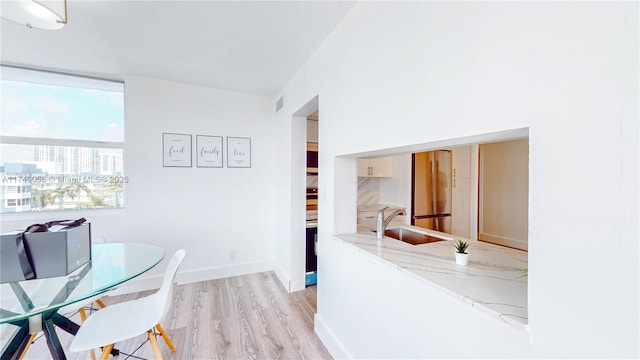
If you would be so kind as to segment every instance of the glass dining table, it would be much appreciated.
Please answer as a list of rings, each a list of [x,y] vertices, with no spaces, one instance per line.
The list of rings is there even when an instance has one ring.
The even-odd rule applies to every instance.
[[[1,359],[17,359],[29,342],[31,333],[43,330],[49,350],[53,359],[66,359],[65,355],[53,325],[75,336],[79,325],[57,312],[61,308],[94,297],[110,290],[146,272],[158,264],[164,257],[163,249],[154,245],[139,243],[106,243],[91,245],[91,259],[88,263],[66,276],[0,284],[0,324],[12,324],[17,328],[2,348]]]

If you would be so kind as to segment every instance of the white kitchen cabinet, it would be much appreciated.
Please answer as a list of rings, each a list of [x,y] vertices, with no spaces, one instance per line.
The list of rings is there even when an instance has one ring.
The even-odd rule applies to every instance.
[[[375,229],[376,225],[376,218],[378,210],[368,210],[366,211],[358,211],[357,223],[362,226],[366,226],[372,228],[370,229]]]
[[[387,156],[389,157],[385,157],[366,159],[358,159],[358,177],[393,177],[393,167],[392,156]]]
[[[406,212],[407,211],[405,206],[401,206],[384,204],[372,204],[370,205],[359,205],[357,213],[357,223],[359,227],[366,227],[372,230],[376,230],[377,215],[380,209],[386,208],[385,213],[385,217],[387,217],[395,210],[402,209]],[[388,228],[407,223],[406,219],[406,215],[396,215],[389,224]]]

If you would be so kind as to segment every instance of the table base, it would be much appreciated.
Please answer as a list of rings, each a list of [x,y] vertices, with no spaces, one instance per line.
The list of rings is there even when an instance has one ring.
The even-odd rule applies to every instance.
[[[46,342],[53,360],[65,360],[66,358],[58,336],[55,330],[55,325],[70,334],[75,335],[79,329],[79,325],[67,318],[57,313],[57,311],[47,312],[42,314],[42,327]],[[29,324],[29,320],[22,320],[12,324],[19,327],[14,333],[11,338],[2,351],[0,356],[0,360],[11,360],[18,359],[27,346],[30,339]]]

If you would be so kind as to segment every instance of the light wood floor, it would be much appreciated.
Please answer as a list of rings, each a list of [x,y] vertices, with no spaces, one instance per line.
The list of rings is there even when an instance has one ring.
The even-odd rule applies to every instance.
[[[175,286],[172,305],[166,318],[162,325],[178,349],[172,354],[159,336],[158,340],[165,359],[331,359],[330,355],[313,331],[313,319],[316,308],[316,286],[289,295],[283,288],[273,272],[261,273]],[[117,359],[127,359],[125,353],[146,359],[154,359],[150,344],[146,343],[138,351],[134,350],[146,341],[146,336],[115,344],[122,353]],[[40,338],[29,350],[26,359],[46,359],[50,357],[44,339]],[[130,300],[148,295],[153,292],[143,292],[120,296],[104,298],[107,304]],[[57,330],[65,349],[73,338],[63,331]],[[85,353],[72,353],[67,351],[68,359],[84,359],[90,356]],[[76,314],[72,319],[79,321]]]

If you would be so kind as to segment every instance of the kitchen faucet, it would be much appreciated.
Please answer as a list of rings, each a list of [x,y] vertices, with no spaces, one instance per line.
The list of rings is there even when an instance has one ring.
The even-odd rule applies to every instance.
[[[376,228],[377,238],[380,239],[384,237],[384,233],[386,228],[391,221],[395,216],[402,215],[406,214],[404,209],[395,209],[386,219],[384,215],[385,209],[388,209],[388,207],[384,207],[384,208],[378,211],[376,219]]]

